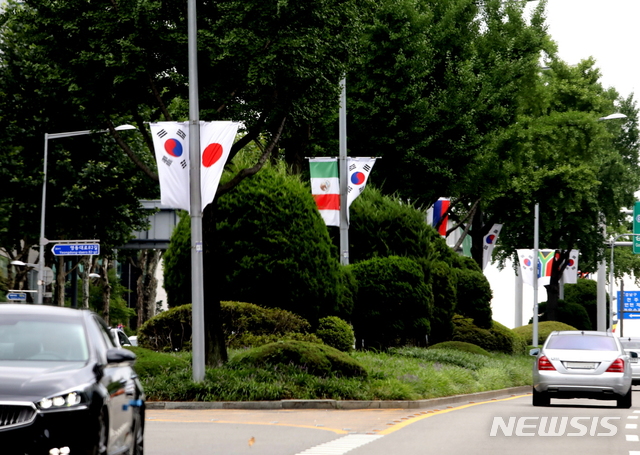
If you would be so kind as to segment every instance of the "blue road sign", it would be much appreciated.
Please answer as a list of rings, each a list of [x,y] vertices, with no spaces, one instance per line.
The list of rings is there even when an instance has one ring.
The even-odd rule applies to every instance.
[[[88,255],[100,255],[100,244],[79,243],[77,244],[55,244],[52,249],[53,254],[57,256],[65,256]]]
[[[26,300],[26,293],[16,292],[12,292],[7,294],[7,299],[11,301],[22,301]]]
[[[624,291],[624,319],[640,319],[640,291],[636,290],[632,291]],[[617,301],[620,302],[621,300],[620,296],[620,292],[618,290],[617,295]],[[620,314],[620,305],[618,302],[618,314]],[[639,312],[637,313],[626,313],[628,312]]]

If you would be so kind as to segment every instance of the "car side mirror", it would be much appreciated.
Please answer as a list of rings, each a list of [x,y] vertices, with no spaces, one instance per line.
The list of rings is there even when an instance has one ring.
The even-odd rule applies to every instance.
[[[629,354],[631,359],[631,363],[638,363],[638,353],[633,351],[629,351]]]
[[[537,356],[540,352],[540,349],[538,348],[534,348],[529,351],[529,355],[533,356]]]
[[[120,348],[111,348],[107,350],[106,356],[108,364],[114,364],[126,362],[134,363],[136,359],[136,355],[132,352],[126,349]]]

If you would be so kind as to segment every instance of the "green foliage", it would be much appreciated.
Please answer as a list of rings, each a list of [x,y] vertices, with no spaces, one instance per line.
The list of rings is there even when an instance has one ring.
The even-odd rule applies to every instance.
[[[509,329],[496,321],[492,321],[492,327],[488,329],[477,327],[470,318],[465,318],[459,315],[453,317],[454,328],[453,341],[459,341],[474,344],[488,351],[502,352],[508,354],[523,354],[527,346],[524,338],[517,333]]]
[[[128,307],[125,297],[126,293],[131,292],[124,286],[123,286],[118,278],[114,268],[110,268],[108,271],[109,286],[111,287],[111,293],[109,303],[109,322],[111,326],[117,326],[118,324],[129,325],[130,318],[135,317],[136,313],[135,309]],[[103,293],[101,285],[92,285],[90,282],[89,297],[89,306],[98,313],[102,313],[103,307]]]
[[[492,291],[489,283],[484,274],[480,271],[469,269],[457,269],[455,274],[457,279],[457,303],[455,309],[456,313],[469,318],[473,319],[475,325],[479,327],[489,329],[492,325],[492,312],[491,307]]]
[[[191,304],[188,304],[172,308],[157,315],[147,321],[139,328],[138,335],[138,346],[149,349],[156,351],[176,351],[184,349],[189,349],[191,346],[192,324],[191,315]]]
[[[176,372],[182,370],[187,370],[191,367],[191,363],[185,359],[174,355],[170,353],[162,353],[141,347],[129,346],[125,348],[136,354],[136,358],[135,367],[136,373],[142,377],[151,377]]]
[[[590,330],[594,329],[593,325],[585,308],[585,307],[577,303],[569,302],[565,300],[558,300],[558,305],[556,313],[556,320],[571,326],[579,330]],[[547,321],[547,302],[541,302],[538,307],[539,315],[539,322]],[[532,324],[532,317],[528,322]]]
[[[296,314],[277,308],[265,308],[252,304],[241,302],[221,302],[221,323],[226,342],[228,347],[253,347],[281,340],[293,340],[315,342],[322,342],[317,336],[309,332],[311,327],[308,322]],[[172,308],[155,316],[144,324],[139,331],[139,345],[157,351],[176,351],[190,348],[192,331],[191,324],[191,304]]]
[[[588,319],[589,319],[591,328],[595,329],[597,324],[597,281],[588,279],[579,278],[575,284],[564,284],[564,301],[567,303],[582,305],[586,311]],[[579,328],[588,329],[585,327],[580,327],[567,321],[560,319],[562,321]],[[606,305],[609,306],[609,297],[607,294],[607,300]]]
[[[345,321],[335,316],[328,316],[319,320],[318,328],[315,333],[325,344],[341,351],[346,352],[350,352],[353,348],[355,340],[353,328]]]
[[[367,372],[356,360],[344,353],[332,347],[320,344],[297,341],[285,341],[264,345],[244,352],[233,358],[229,365],[232,369],[236,365],[268,366],[275,367],[292,364],[314,375],[323,376],[335,375],[349,377],[366,377]]]
[[[178,224],[171,234],[169,246],[163,256],[163,275],[164,281],[163,285],[167,295],[167,303],[170,308],[183,305],[191,302],[191,277],[190,272],[191,268],[190,241],[190,218],[187,212],[181,211]]]
[[[434,247],[433,242],[438,237],[436,231],[425,223],[425,215],[423,211],[397,197],[384,195],[381,191],[369,184],[363,192],[355,199],[350,208],[350,234],[349,238],[350,246],[349,254],[351,264],[377,257],[399,256],[415,258],[430,258],[433,253]],[[338,244],[338,232],[332,231],[334,244]]]
[[[364,339],[364,347],[384,348],[408,344],[424,345],[429,332],[432,313],[432,303],[429,289],[424,280],[424,275],[420,266],[413,260],[396,256],[384,258],[375,258],[353,264],[352,269],[359,283],[359,288],[354,311],[354,326],[357,339],[356,346],[360,348]]]
[[[544,321],[538,323],[538,342],[540,346],[542,345],[550,333],[554,331],[573,330],[577,330],[576,328],[564,323],[556,321]],[[527,325],[514,328],[513,331],[523,337],[528,345],[533,345],[533,324],[529,324]]]
[[[158,401],[250,401],[296,399],[373,400],[416,400],[501,389],[509,387],[531,385],[531,357],[493,353],[489,356],[450,349],[399,348],[392,354],[387,352],[355,351],[350,355],[368,372],[367,377],[321,376],[312,375],[294,364],[280,364],[276,367],[269,365],[263,367],[246,363],[206,370],[204,382],[193,383],[191,369],[176,369],[164,374],[140,375],[148,399]],[[230,355],[233,364],[235,357],[244,354],[247,350],[231,350]],[[175,353],[190,363],[190,353]],[[161,354],[168,357],[175,354]]]
[[[267,308],[244,302],[226,302],[221,302],[221,316],[222,328],[228,347],[234,348],[239,347],[256,346],[284,339],[299,339],[309,341],[317,341],[316,337],[308,333],[311,328],[310,323],[297,314],[278,308]]]
[[[452,320],[457,300],[456,287],[456,278],[452,268],[446,263],[442,261],[432,261],[429,273],[429,282],[433,290],[434,296],[433,315],[431,329],[431,333],[429,339],[431,343],[437,343],[450,340],[453,335],[453,324]]]
[[[276,307],[301,315],[314,326],[320,317],[335,313],[349,314],[351,309],[350,297],[342,292],[348,284],[348,278],[344,276],[336,253],[332,250],[326,226],[319,214],[307,183],[303,183],[298,176],[287,175],[283,166],[267,166],[259,174],[244,180],[231,192],[218,199],[216,215],[217,227],[215,234],[217,240],[213,255],[216,274],[220,279],[216,291],[222,300],[230,300],[250,302],[265,307]]]
[[[324,342],[315,334],[311,333],[289,332],[278,334],[268,334],[256,335],[249,332],[239,336],[234,336],[232,342],[227,342],[227,347],[232,348],[252,348],[280,341],[301,341],[320,344]]]
[[[461,351],[468,352],[474,354],[490,356],[491,354],[484,349],[476,345],[470,343],[459,341],[447,341],[432,345],[427,348],[432,349],[445,349]]]

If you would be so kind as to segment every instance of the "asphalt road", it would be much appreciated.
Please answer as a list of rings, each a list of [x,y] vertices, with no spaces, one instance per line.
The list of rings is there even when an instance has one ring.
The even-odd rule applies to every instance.
[[[530,393],[501,397],[487,401],[467,402],[421,409],[302,410],[240,410],[224,409],[192,410],[147,410],[146,455],[188,454],[193,455],[243,454],[262,455],[388,455],[431,454],[446,455],[473,454],[564,455],[568,453],[626,455],[640,455],[640,387],[633,396],[637,405],[631,409],[616,409],[614,401],[572,400],[553,400],[549,408],[533,408]]]

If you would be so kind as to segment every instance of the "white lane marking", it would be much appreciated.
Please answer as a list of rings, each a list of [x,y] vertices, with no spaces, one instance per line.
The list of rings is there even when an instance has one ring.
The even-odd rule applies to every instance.
[[[311,448],[297,454],[295,455],[341,455],[346,453],[351,450],[383,437],[382,435],[349,434],[343,437]]]
[[[625,429],[637,429],[638,425],[636,424],[626,424],[625,427]]]
[[[640,441],[640,437],[637,435],[625,435],[626,437],[626,441],[631,442],[636,442]]]
[[[634,415],[626,417],[629,419],[638,419],[640,416]]]

